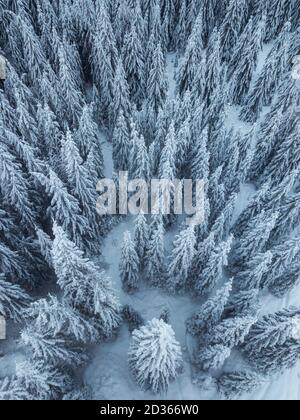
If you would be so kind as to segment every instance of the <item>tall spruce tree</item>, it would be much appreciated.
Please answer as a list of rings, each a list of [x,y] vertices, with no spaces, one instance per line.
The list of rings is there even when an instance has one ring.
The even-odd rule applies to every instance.
[[[168,390],[169,383],[177,377],[182,366],[182,354],[180,346],[175,337],[175,334],[171,326],[167,324],[162,320],[154,319],[140,329],[134,331],[131,345],[129,351],[129,362],[131,370],[137,382],[142,389],[146,389],[150,388],[154,393],[165,392]]]
[[[124,237],[122,248],[121,260],[120,265],[120,274],[123,285],[124,290],[130,293],[133,293],[138,290],[139,286],[139,258],[137,254],[134,242],[131,237],[130,232],[125,232]]]
[[[104,337],[108,337],[112,335],[120,323],[120,306],[112,288],[111,281],[104,272],[99,270],[97,266],[91,261],[84,257],[83,253],[73,242],[69,240],[63,229],[55,223],[53,228],[53,232],[55,237],[53,244],[52,256],[55,270],[59,285],[63,291],[63,295],[67,302],[74,308],[80,311],[84,316],[93,317],[95,325]]]

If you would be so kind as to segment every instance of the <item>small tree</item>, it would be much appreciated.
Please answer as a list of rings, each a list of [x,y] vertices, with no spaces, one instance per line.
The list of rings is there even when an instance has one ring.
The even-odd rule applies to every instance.
[[[195,336],[200,336],[210,330],[217,325],[221,320],[224,310],[229,298],[232,287],[232,281],[229,281],[223,288],[219,290],[213,298],[209,299],[206,303],[202,305],[198,313],[193,316],[192,318],[187,321],[187,328],[190,333]]]
[[[263,280],[265,275],[270,268],[272,261],[273,257],[272,253],[268,251],[268,252],[263,254],[259,254],[247,263],[245,270],[244,270],[237,274],[234,284],[238,290],[243,291],[241,290],[263,289],[265,285]]]
[[[196,250],[195,249],[196,241],[195,230],[194,225],[184,230],[179,234],[175,240],[174,244],[174,248],[172,253],[171,260],[168,271],[169,281],[169,290],[174,291],[182,290],[186,285],[188,278],[192,265]]]
[[[146,268],[145,268],[147,280],[153,285],[159,285],[164,286],[165,276],[166,278],[165,259],[165,255],[164,238],[165,232],[162,217],[160,216],[153,216],[153,221],[150,227],[150,238],[146,256]]]
[[[144,214],[140,214],[139,216],[138,214],[136,221],[134,239],[136,251],[139,258],[139,265],[142,270],[145,267],[146,259],[147,248],[149,241],[149,229],[146,218]]]
[[[162,320],[154,319],[139,330],[134,331],[131,345],[129,351],[129,362],[131,370],[137,382],[142,389],[146,389],[150,388],[154,393],[166,392],[170,382],[176,378],[182,366],[182,354],[180,344],[176,341],[174,332],[171,326],[167,324]]]
[[[14,385],[23,389],[23,400],[54,400],[60,398],[62,394],[69,390],[72,384],[71,378],[52,366],[51,365],[47,365],[41,360],[32,360],[16,364],[16,376]]]
[[[114,166],[116,171],[118,170],[127,171],[129,170],[130,144],[128,124],[124,116],[123,110],[121,109],[116,122],[113,135],[113,154]]]
[[[230,251],[233,238],[234,237],[230,237],[227,242],[224,242],[217,246],[212,252],[205,268],[201,274],[195,285],[195,293],[198,295],[206,295],[212,292],[218,283],[222,276],[224,267],[228,265],[228,255]]]
[[[45,332],[40,332],[36,330],[34,326],[30,326],[22,330],[21,335],[21,343],[26,346],[29,346],[33,354],[33,359],[40,359],[44,361],[46,365],[51,365],[55,366],[62,363],[65,365],[76,367],[82,365],[87,360],[84,355],[79,353],[80,349],[70,345],[64,337],[53,337],[52,335]]]
[[[243,347],[243,350],[249,361],[262,372],[268,374],[272,374],[292,368],[296,364],[299,359],[300,339],[299,329],[300,321],[300,313],[298,308],[290,308],[264,317],[252,327]]]
[[[195,362],[200,369],[204,371],[216,370],[222,367],[227,359],[231,356],[231,348],[226,347],[222,345],[213,345],[203,349],[201,347],[195,358]]]
[[[96,326],[104,337],[110,337],[118,327],[121,319],[120,314],[120,305],[113,290],[111,282],[106,273],[102,271],[91,261],[84,257],[83,253],[73,242],[69,240],[64,230],[55,223],[53,229],[55,238],[53,244],[53,249],[52,254],[54,267],[58,280],[58,284],[63,291],[63,295],[67,302],[74,308],[80,311],[82,314],[93,318]]]
[[[49,295],[48,299],[41,299],[31,303],[30,307],[23,313],[25,317],[31,320],[37,330],[41,332],[47,332],[54,336],[64,336],[77,341],[86,343],[87,342],[94,342],[99,338],[99,334],[89,321],[85,320],[75,309],[68,305],[66,301],[60,302],[56,297]]]
[[[20,323],[24,313],[24,309],[28,306],[30,302],[30,298],[19,286],[6,281],[4,274],[0,274],[0,315],[13,320]]]
[[[256,319],[252,317],[243,317],[241,318],[237,317],[224,320],[220,324],[215,327],[207,337],[207,340],[210,345],[222,345],[226,347],[233,348],[243,343],[249,332],[251,328],[255,323]]]
[[[124,290],[129,293],[133,293],[138,290],[139,284],[139,258],[136,252],[135,245],[132,240],[130,232],[125,232],[124,237],[122,248],[121,256],[120,269],[120,274],[123,285]]]
[[[265,378],[257,373],[248,371],[235,371],[237,372],[224,373],[218,380],[218,388],[220,393],[227,399],[235,399],[242,396],[250,393],[262,386],[265,381]]]
[[[234,293],[230,298],[225,308],[224,315],[227,317],[236,317],[251,316],[255,316],[258,312],[260,307],[259,304],[259,295],[260,289],[252,289],[250,290],[242,291]]]

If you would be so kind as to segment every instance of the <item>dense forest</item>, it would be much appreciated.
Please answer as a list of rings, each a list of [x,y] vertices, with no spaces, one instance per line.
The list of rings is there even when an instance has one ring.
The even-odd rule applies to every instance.
[[[113,178],[117,181],[120,171],[128,171],[131,179],[202,179],[205,184],[205,220],[198,226],[188,226],[175,214],[138,215],[119,241],[120,259],[117,269],[124,293],[133,296],[142,288],[159,289],[165,296],[188,297],[197,311],[183,322],[194,344],[190,359],[191,381],[198,386],[199,398],[206,386],[215,387],[220,398],[233,399],[245,396],[288,369],[295,369],[300,358],[300,306],[284,306],[282,310],[266,312],[263,303],[266,295],[282,301],[295,291],[300,279],[300,197],[299,180],[300,158],[300,0],[0,0],[1,111],[0,118],[0,314],[7,322],[7,340],[0,341],[0,360],[13,345],[26,357],[16,357],[14,370],[8,374],[0,368],[0,400],[85,400],[97,398],[81,373],[92,358],[90,347],[114,342],[125,327],[130,335],[130,348],[120,350],[128,365],[128,376],[134,379],[136,387],[159,396],[166,395],[170,383],[178,381],[183,372],[184,344],[175,336],[173,315],[167,308],[151,320],[133,306],[124,304],[101,256],[105,239],[118,224],[127,220],[125,216],[99,215],[96,210],[98,180],[103,178],[109,161],[103,149],[103,137],[112,149]],[[241,204],[241,197],[246,185],[253,190],[251,197]],[[176,228],[176,234],[171,247],[167,247],[166,236]],[[228,370],[227,360],[236,360]]]

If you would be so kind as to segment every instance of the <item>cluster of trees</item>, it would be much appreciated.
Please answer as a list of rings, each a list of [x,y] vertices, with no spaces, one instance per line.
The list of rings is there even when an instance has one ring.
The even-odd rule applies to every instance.
[[[16,376],[0,383],[0,398],[85,398],[87,390],[73,392],[72,369],[85,361],[81,351],[83,344],[110,337],[121,323],[121,309],[108,278],[91,260],[114,221],[96,214],[96,184],[104,169],[100,130],[105,131],[112,144],[114,171],[127,170],[132,178],[203,179],[205,183],[205,221],[198,227],[183,227],[176,238],[171,255],[166,259],[164,239],[166,230],[177,222],[176,216],[153,215],[150,221],[142,214],[137,217],[134,235],[125,233],[120,269],[124,289],[131,294],[137,291],[143,277],[150,285],[161,287],[173,294],[186,292],[207,302],[188,323],[188,330],[200,340],[195,362],[199,369],[208,372],[219,370],[237,347],[256,370],[238,371],[218,377],[219,390],[227,397],[250,390],[263,380],[258,370],[267,375],[292,366],[298,358],[299,337],[291,329],[298,314],[295,308],[259,320],[259,299],[261,290],[267,290],[277,297],[284,297],[299,281],[300,257],[297,229],[300,213],[299,172],[300,156],[299,117],[299,83],[291,77],[292,60],[299,52],[299,0],[293,0],[222,0],[218,2],[209,0],[36,0],[2,0],[0,4],[0,52],[6,59],[6,80],[0,94],[0,314],[17,322],[26,322],[20,338],[30,355],[30,363],[17,365]],[[167,322],[156,320],[134,332],[129,362],[139,385],[158,391],[166,390],[168,381],[175,378],[181,363],[180,349]],[[236,221],[236,207],[241,187],[251,181],[258,190]],[[175,52],[178,64],[174,84],[167,72],[168,52]],[[152,363],[149,347],[156,350],[153,371],[145,369],[143,354]],[[233,107],[239,111],[240,127],[233,126],[228,117]],[[46,295],[54,282],[61,288],[60,298]],[[213,297],[225,277],[231,281]],[[69,374],[62,373],[61,366],[68,363]],[[164,339],[165,347],[160,349],[156,343]]]
[[[30,361],[17,364],[16,375],[4,383],[0,393],[1,398],[29,400],[52,399],[62,398],[69,393],[76,393],[76,399],[84,399],[89,391],[76,377],[76,368],[88,362],[88,356],[85,346],[109,338],[115,334],[121,322],[121,308],[112,288],[111,282],[104,271],[100,270],[92,261],[85,257],[83,252],[68,237],[65,231],[55,222],[53,229],[54,239],[49,255],[61,290],[60,298],[50,294],[47,298],[36,300],[24,309],[27,296],[15,285],[3,282],[2,287],[8,286],[4,291],[12,299],[3,303],[9,314],[15,320],[25,320],[25,326],[20,333],[20,341],[26,350]]]

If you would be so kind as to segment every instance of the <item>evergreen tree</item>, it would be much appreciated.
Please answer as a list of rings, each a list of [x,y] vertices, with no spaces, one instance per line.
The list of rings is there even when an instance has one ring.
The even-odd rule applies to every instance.
[[[269,180],[273,181],[273,184],[277,183],[282,181],[286,173],[288,173],[294,170],[299,168],[299,146],[300,148],[299,133],[300,125],[298,122],[297,126],[290,136],[283,141],[279,146],[268,166],[266,167],[262,178],[262,182],[266,182]]]
[[[202,40],[203,32],[202,17],[200,13],[195,24],[191,35],[188,41],[184,57],[179,69],[177,77],[177,81],[179,85],[179,93],[182,95],[186,90],[190,89],[195,80],[197,76],[198,69],[201,65],[202,59],[203,42]]]
[[[157,116],[159,111],[163,106],[166,99],[167,89],[167,83],[165,75],[165,61],[161,46],[159,43],[155,48],[153,55],[152,61],[150,67],[149,76],[147,82],[148,106],[155,111],[155,115]]]
[[[96,6],[96,18],[95,20],[96,24],[93,33],[91,61],[93,80],[101,93],[101,110],[104,116],[106,111],[109,109],[113,102],[114,81],[117,64],[117,58],[118,54],[115,37],[105,2],[98,2]]]
[[[232,80],[230,91],[231,100],[233,104],[241,104],[244,96],[249,90],[255,68],[256,68],[258,54],[262,45],[262,34],[263,28],[259,24],[257,28],[253,28],[253,22],[251,18],[240,40],[230,64],[229,76]]]
[[[177,148],[176,167],[178,168],[178,172],[185,173],[188,159],[188,156],[190,153],[192,145],[191,128],[190,117],[185,121],[184,121],[179,130],[177,136]]]
[[[146,146],[144,136],[138,136],[134,135],[133,140],[134,143],[131,152],[130,157],[131,179],[141,179],[147,181],[150,179],[150,168],[148,151]]]
[[[257,139],[256,152],[251,168],[251,178],[253,179],[262,174],[265,168],[269,162],[275,150],[277,149],[280,138],[281,129],[283,120],[283,112],[281,107],[271,118],[267,117],[264,124],[261,128],[261,133]]]
[[[247,22],[249,11],[249,6],[245,0],[230,0],[226,11],[226,15],[220,29],[221,37],[221,43],[223,54],[223,59],[227,62],[229,62],[232,56],[234,49],[238,42],[240,36],[243,31],[245,26]]]
[[[171,381],[175,380],[182,366],[182,355],[180,345],[176,340],[172,327],[161,320],[154,319],[145,326],[140,329],[133,332],[132,342],[129,351],[129,363],[133,374],[137,382],[142,389],[146,389],[150,388],[153,393],[166,392]]]
[[[113,154],[114,166],[116,171],[120,170],[121,171],[128,171],[129,167],[130,145],[129,132],[127,123],[122,110],[121,110],[116,123],[113,136]]]
[[[138,290],[139,286],[139,258],[136,251],[135,244],[132,240],[130,232],[125,232],[124,237],[122,248],[122,252],[120,266],[120,274],[123,285],[124,290],[129,293],[133,293]]]
[[[299,21],[299,0],[295,0],[293,4],[292,14],[292,18],[293,28],[297,27],[297,25]]]
[[[211,105],[214,92],[219,88],[222,82],[222,72],[220,52],[221,51],[220,42],[220,33],[215,30],[211,37],[210,43],[209,54],[207,61],[207,69],[205,77],[204,87],[202,96],[204,101],[207,105],[207,106]]]
[[[215,233],[211,232],[207,238],[202,242],[198,242],[196,245],[196,251],[194,259],[191,270],[191,288],[194,289],[196,283],[202,272],[207,265],[208,262],[216,245],[215,237]]]
[[[186,0],[183,0],[178,6],[178,20],[175,31],[176,37],[175,36],[176,42],[176,49],[180,52],[184,51],[184,49],[188,35],[187,18],[188,5]]]
[[[254,316],[258,313],[259,309],[259,295],[260,289],[251,289],[249,290],[244,290],[234,293],[230,298],[225,308],[224,312],[226,317],[237,317],[250,316]]]
[[[238,219],[236,223],[235,222],[234,232],[236,236],[240,236],[247,227],[250,221],[260,213],[265,207],[265,203],[267,199],[268,193],[269,195],[270,185],[265,183],[257,192],[246,208],[241,214]]]
[[[169,50],[171,47],[171,43],[172,43],[175,25],[176,15],[176,3],[171,0],[171,1],[167,0],[163,0],[162,5],[161,3],[162,18],[161,22],[162,26],[162,29],[161,29],[166,48]]]
[[[36,178],[45,186],[47,195],[51,196],[51,207],[48,208],[48,212],[56,221],[62,225],[63,229],[67,231],[78,244],[82,245],[82,237],[83,233],[87,234],[89,232],[88,225],[88,221],[81,214],[80,206],[78,200],[69,193],[66,187],[56,174],[50,169],[49,178],[39,173],[35,174]]]
[[[229,234],[229,232],[231,232],[232,223],[235,210],[238,199],[238,195],[237,193],[233,193],[229,198],[220,217],[224,216],[224,234]]]
[[[120,323],[120,306],[112,288],[111,282],[105,273],[97,268],[93,262],[84,257],[83,252],[72,242],[68,238],[64,230],[55,223],[53,229],[55,237],[53,244],[52,256],[55,270],[58,280],[58,284],[62,289],[64,298],[72,307],[78,310],[85,316],[93,317],[95,325],[104,337],[110,337],[118,327]]]
[[[231,353],[231,349],[222,345],[214,345],[200,350],[197,354],[195,360],[196,365],[202,370],[205,371],[216,370],[222,368],[226,360],[230,357]]]
[[[78,352],[79,349],[71,348],[74,346],[67,346],[67,342],[64,338],[54,337],[45,333],[37,331],[32,327],[27,327],[21,331],[21,343],[31,349],[34,359],[39,359],[44,361],[46,366],[49,365],[58,365],[62,363],[65,365],[77,367],[81,365],[86,361],[86,357]]]
[[[244,105],[242,110],[240,116],[244,121],[253,123],[258,119],[259,115],[263,108],[263,106],[269,106],[276,88],[276,78],[274,78],[274,74],[277,64],[278,66],[277,58],[275,52],[273,52],[268,58],[259,76],[245,101],[245,105]]]
[[[207,337],[207,341],[209,345],[221,345],[232,349],[235,347],[244,343],[245,339],[248,335],[251,328],[255,323],[256,319],[252,317],[238,317],[226,319],[216,326]]]
[[[65,171],[72,194],[77,198],[81,206],[82,212],[84,216],[89,222],[89,224],[94,234],[94,240],[97,240],[98,228],[98,224],[97,215],[95,211],[95,204],[97,201],[97,195],[95,186],[96,179],[94,179],[93,174],[90,172],[89,167],[84,165],[82,158],[70,132],[68,132],[62,146],[62,159],[65,167]],[[92,249],[93,244],[86,244]]]
[[[41,299],[33,302],[23,315],[33,322],[32,323],[38,332],[51,334],[51,336],[65,336],[80,342],[94,342],[98,339],[99,335],[96,329],[75,310],[65,302],[61,302],[55,297],[49,294],[48,299]]]
[[[269,291],[276,297],[281,298],[285,296],[290,292],[298,285],[300,280],[299,273],[299,266],[294,267],[286,273],[284,275],[278,276],[275,278],[273,280],[269,285]]]
[[[240,162],[238,168],[238,177],[241,184],[244,184],[248,180],[249,176],[250,169],[254,158],[255,150],[254,146],[256,138],[257,131],[257,127],[255,124],[252,129],[244,135],[242,135],[239,132],[237,136],[238,138],[239,152]]]
[[[169,179],[174,179],[172,178],[176,171],[175,163],[176,149],[176,135],[174,122],[172,120],[172,122],[169,128],[168,132],[166,132],[165,146],[161,155],[160,166],[160,177],[164,179],[163,174],[169,172],[170,172],[170,178],[166,178]]]
[[[271,210],[277,210],[286,203],[287,199],[292,196],[294,192],[296,187],[299,174],[299,170],[297,167],[296,169],[288,173],[279,184],[274,185],[270,190],[267,196],[264,204],[266,209]]]
[[[146,216],[145,218],[144,214],[141,214],[137,216],[135,227],[134,241],[135,243],[136,252],[139,258],[139,265],[142,270],[145,267],[146,261],[147,248],[149,243],[149,227],[147,223]]]
[[[66,53],[63,46],[61,46],[59,56],[59,62],[60,96],[63,100],[63,104],[60,110],[62,119],[65,125],[64,118],[72,126],[77,124],[79,120],[82,110],[83,102],[83,98],[76,85],[76,80],[74,80],[74,76],[70,70],[70,65],[68,65],[67,60]]]
[[[125,35],[123,48],[122,51],[123,60],[125,72],[127,76],[131,97],[139,105],[144,98],[145,84],[144,65],[145,67],[143,49],[139,37],[138,37],[136,25],[132,22],[129,32]]]
[[[296,308],[290,308],[274,314],[265,316],[252,327],[244,345],[243,350],[249,360],[263,373],[271,374],[292,368],[299,359],[299,310]]]
[[[201,307],[198,313],[194,315],[191,319],[187,320],[187,329],[192,335],[196,336],[200,336],[209,331],[218,324],[221,320],[224,310],[229,298],[232,287],[232,281],[230,281],[222,288],[217,292],[215,296],[210,299],[204,304]]]
[[[273,258],[272,265],[266,274],[264,284],[269,285],[275,282],[276,284],[276,279],[281,277],[291,269],[298,266],[300,262],[299,257],[300,257],[299,238],[292,238],[279,245],[275,246],[272,250]]]
[[[235,279],[235,285],[238,290],[248,290],[264,288],[265,284],[263,280],[265,275],[270,268],[273,258],[272,252],[268,252],[263,254],[259,254],[247,263],[245,269],[238,273]]]
[[[8,282],[3,274],[0,274],[0,315],[8,319],[8,318],[18,322],[22,321],[24,309],[30,302],[30,298],[18,285]]]
[[[79,122],[78,130],[74,134],[74,139],[80,152],[81,157],[83,158],[84,162],[88,159],[89,154],[92,153],[95,167],[95,171],[99,179],[103,177],[104,161],[99,135],[98,125],[94,122],[92,112],[92,105],[88,106],[84,106]]]
[[[20,33],[21,31],[22,41],[23,62],[30,75],[32,82],[34,82],[40,78],[46,61],[45,55],[43,50],[39,39],[36,35],[30,23],[31,22],[21,19],[19,15],[16,19],[18,22]]]
[[[130,101],[129,88],[127,82],[122,60],[119,59],[115,74],[113,94],[113,98],[114,98],[112,106],[113,106],[113,110],[114,122],[116,122],[121,112],[126,119],[129,118],[131,106]]]
[[[182,231],[176,238],[174,242],[174,250],[173,248],[171,259],[168,270],[168,278],[169,276],[168,285],[168,289],[172,291],[176,291],[184,289],[188,280],[188,276],[189,276],[195,254],[196,238],[194,225]]]
[[[265,380],[263,376],[260,375],[255,372],[245,371],[239,371],[235,372],[225,373],[218,379],[218,390],[225,398],[229,400],[236,399],[252,392],[264,384]]]
[[[208,129],[205,129],[201,134],[201,139],[196,144],[193,152],[192,165],[191,167],[192,177],[193,180],[203,180],[207,185],[208,183],[210,168],[209,166],[210,162],[210,155],[207,149],[208,141]]]
[[[207,43],[212,32],[217,23],[217,2],[214,0],[210,1],[208,0],[204,0],[201,4],[200,12],[202,15],[204,42]]]
[[[51,158],[53,166],[55,163],[55,148],[59,147],[60,135],[61,137],[60,128],[56,116],[51,109],[48,104],[44,104],[43,108],[40,104],[37,111],[38,133],[39,137],[43,143],[44,147],[44,152],[48,154]]]
[[[293,6],[293,2],[286,0],[275,0],[269,3],[271,3],[267,9],[267,17],[266,24],[269,29],[266,34],[265,39],[267,42],[271,40],[278,35],[286,22],[291,19]],[[271,7],[272,10],[270,10],[270,5]]]
[[[150,228],[149,242],[147,251],[146,256],[146,276],[148,281],[153,285],[159,285],[164,286],[165,276],[166,276],[165,261],[165,252],[164,239],[165,231],[163,221],[161,215],[154,215]]]
[[[33,226],[35,217],[34,211],[32,209],[32,205],[30,197],[30,185],[28,180],[22,170],[21,166],[5,146],[3,142],[0,145],[1,156],[0,169],[1,174],[0,183],[0,191],[5,203],[11,206],[17,212],[20,219],[28,226]]]
[[[280,212],[278,220],[275,228],[271,235],[270,241],[278,242],[280,238],[286,239],[287,235],[291,234],[296,227],[299,219],[300,205],[300,194],[298,193],[285,199],[281,207],[280,208]]]
[[[218,217],[225,206],[226,198],[225,194],[226,194],[224,185],[221,178],[223,170],[223,166],[219,166],[216,170],[211,176],[209,180],[209,185],[208,194],[211,206],[211,219],[214,220]]]
[[[231,263],[231,268],[242,266],[248,260],[254,258],[258,254],[264,252],[272,231],[274,228],[279,215],[278,213],[268,212],[263,211],[251,221],[236,244],[233,251],[233,255]]]
[[[50,365],[47,366],[42,360],[31,360],[21,363],[17,363],[16,368],[15,386],[18,388],[22,388],[22,400],[55,400],[62,396],[62,394],[69,390],[72,384],[70,377],[64,374],[56,368]]]
[[[160,4],[155,0],[154,0],[153,5],[152,12],[152,19],[149,23],[148,28],[149,33],[147,39],[150,41],[146,42],[145,61],[145,76],[147,80],[150,75],[150,70],[152,66],[153,59],[155,50],[158,44],[160,44],[163,50],[165,49],[163,43],[161,23],[161,13]],[[145,32],[140,39],[142,43],[144,43],[143,39],[145,35]]]
[[[232,235],[227,241],[222,243],[214,248],[204,269],[198,279],[195,285],[195,293],[200,296],[207,295],[212,292],[218,283],[221,278],[223,274],[223,268],[228,265],[228,255],[230,251],[233,239]]]

